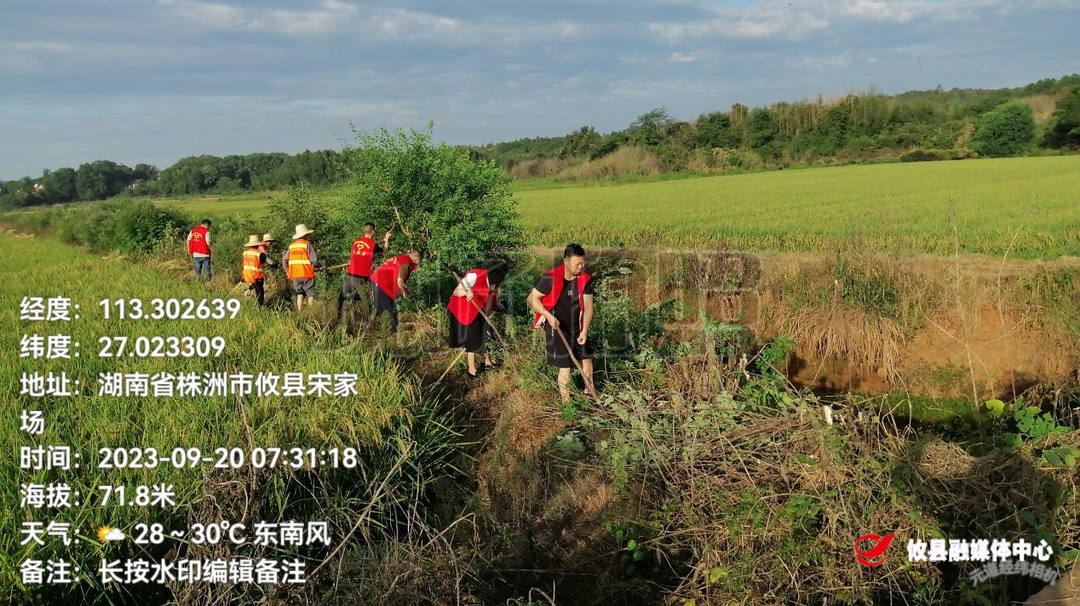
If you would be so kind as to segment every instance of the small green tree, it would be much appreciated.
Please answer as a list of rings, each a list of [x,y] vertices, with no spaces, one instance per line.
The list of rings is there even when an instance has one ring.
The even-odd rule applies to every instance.
[[[97,200],[107,198],[108,187],[105,175],[98,171],[90,164],[82,164],[78,169],[76,175],[76,182],[78,197],[82,200]]]
[[[583,126],[579,130],[567,135],[563,144],[558,151],[558,158],[563,159],[579,156],[588,156],[600,145],[602,138],[600,134],[591,126]]]
[[[1035,125],[1031,108],[1027,105],[1016,101],[1000,105],[981,116],[973,143],[973,148],[981,155],[991,157],[1001,157],[1016,156],[1025,152],[1035,137]]]
[[[1046,133],[1044,143],[1047,147],[1056,148],[1080,148],[1080,87],[1070,91],[1058,101],[1053,116],[1053,125]]]
[[[52,172],[42,179],[45,187],[48,198],[51,202],[70,202],[78,199],[78,194],[76,177],[76,173],[74,169],[65,167]]]
[[[659,107],[639,116],[626,130],[627,135],[631,144],[646,147],[655,147],[664,142],[669,127],[675,122],[664,107]]]
[[[695,135],[697,146],[705,148],[731,148],[738,147],[740,143],[739,136],[732,128],[730,118],[726,113],[718,111],[701,115],[697,121]]]
[[[390,252],[401,253],[408,246],[415,246],[437,263],[426,262],[420,270],[428,274],[448,274],[442,265],[461,271],[474,267],[493,254],[507,254],[523,247],[523,236],[517,224],[509,177],[492,161],[472,161],[467,152],[442,144],[432,144],[432,124],[424,131],[378,129],[371,133],[357,132],[358,145],[345,147],[341,155],[343,170],[357,191],[343,217],[346,233],[358,235],[366,221],[374,221],[379,230],[393,228],[395,233]]]

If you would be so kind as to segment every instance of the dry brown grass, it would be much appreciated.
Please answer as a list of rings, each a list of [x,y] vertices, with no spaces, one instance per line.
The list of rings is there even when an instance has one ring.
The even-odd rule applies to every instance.
[[[1057,99],[1055,95],[1043,94],[1021,98],[1018,101],[1027,105],[1031,108],[1036,122],[1042,122],[1049,119],[1056,107]]]
[[[657,155],[647,150],[637,147],[621,147],[617,150],[596,160],[589,160],[575,166],[569,167],[559,172],[558,178],[583,181],[593,181],[611,177],[626,176],[643,176],[659,174],[663,171],[663,164]]]
[[[550,177],[554,176],[566,167],[568,163],[565,161],[552,158],[541,158],[525,160],[519,162],[510,167],[508,171],[511,176],[517,179],[529,179]]]
[[[901,361],[900,350],[903,339],[902,332],[895,322],[890,319],[877,316],[860,309],[847,309],[835,307],[824,311],[809,309],[802,309],[781,315],[776,326],[778,332],[792,336],[798,344],[799,350],[809,352],[816,359],[842,359],[871,370],[882,370],[889,375],[897,373]]]

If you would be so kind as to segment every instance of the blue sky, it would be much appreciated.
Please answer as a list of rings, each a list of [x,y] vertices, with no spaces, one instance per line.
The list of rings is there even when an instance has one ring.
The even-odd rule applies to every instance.
[[[2,0],[0,10],[0,177],[12,178],[98,159],[166,166],[185,155],[338,148],[350,127],[419,127],[434,119],[436,137],[452,143],[477,143],[565,133],[589,123],[603,132],[623,128],[639,115],[659,105],[683,120],[739,102],[751,105],[869,89],[895,93],[915,88],[1012,86],[1080,71],[1080,0],[742,0],[730,2],[687,0],[443,1],[275,0]]]

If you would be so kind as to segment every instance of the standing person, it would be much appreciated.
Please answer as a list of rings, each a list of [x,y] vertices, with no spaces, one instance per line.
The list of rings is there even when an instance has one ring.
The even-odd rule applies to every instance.
[[[267,260],[267,256],[262,247],[264,242],[258,236],[253,234],[249,238],[242,256],[242,280],[249,285],[249,289],[255,292],[259,306],[264,306],[264,267]]]
[[[359,296],[365,300],[364,307],[365,315],[369,313],[372,299],[371,286],[371,276],[375,267],[374,260],[389,246],[392,230],[385,233],[381,246],[373,240],[375,233],[375,225],[369,222],[364,225],[364,235],[355,239],[353,243],[349,262],[338,299],[338,312],[340,318],[344,313],[344,304],[347,298],[351,303]]]
[[[305,238],[314,232],[304,224],[297,224],[295,230],[292,241],[282,257],[282,266],[286,268],[287,278],[291,281],[293,289],[296,294],[296,305],[297,311],[302,311],[306,299],[309,308],[315,301],[314,275],[316,266],[318,262],[315,250],[311,243]]]
[[[579,361],[586,388],[590,394],[597,395],[592,380],[593,369],[591,349],[587,341],[588,331],[593,315],[593,286],[590,276],[584,272],[585,262],[585,251],[579,244],[569,244],[565,249],[562,263],[542,276],[527,299],[528,306],[536,313],[533,328],[545,327],[547,362],[559,368],[558,379],[558,388],[563,401],[569,402],[569,384],[573,362],[562,337],[570,344],[573,357]]]
[[[187,237],[188,252],[192,255],[195,277],[207,281],[211,280],[211,252],[210,247],[211,239],[209,230],[212,223],[210,219],[203,219],[201,223],[190,231]],[[201,276],[205,272],[205,279]]]
[[[498,307],[498,290],[507,275],[507,263],[500,259],[488,259],[483,269],[473,269],[465,275],[452,294],[448,305],[449,317],[449,328],[448,345],[452,348],[464,348],[467,353],[468,376],[473,379],[478,378],[476,363],[476,354],[483,354],[485,368],[494,366],[486,349],[490,327],[480,310],[489,318],[494,310]]]
[[[381,313],[386,312],[390,315],[391,332],[397,332],[399,322],[397,304],[397,297],[402,296],[408,299],[407,279],[418,266],[421,260],[421,256],[419,250],[413,249],[409,253],[396,256],[381,265],[372,274],[370,280],[378,288],[374,288],[375,313],[368,325],[370,329]]]

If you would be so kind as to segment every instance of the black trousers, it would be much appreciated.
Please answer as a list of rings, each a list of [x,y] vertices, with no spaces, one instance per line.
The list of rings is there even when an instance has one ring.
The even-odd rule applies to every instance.
[[[264,297],[264,279],[259,278],[249,285],[249,290],[254,290],[257,298],[257,302],[259,306],[265,306]]]
[[[373,288],[374,292],[375,313],[372,317],[371,324],[373,324],[381,313],[386,312],[390,317],[391,332],[397,333],[399,322],[398,309],[396,299],[392,298],[376,286]]]
[[[371,310],[373,306],[373,299],[372,288],[376,288],[368,277],[356,276],[350,274],[346,274],[338,298],[338,313],[340,318],[344,313],[344,306],[347,301],[351,303],[359,301],[362,315],[366,317],[371,315]]]

